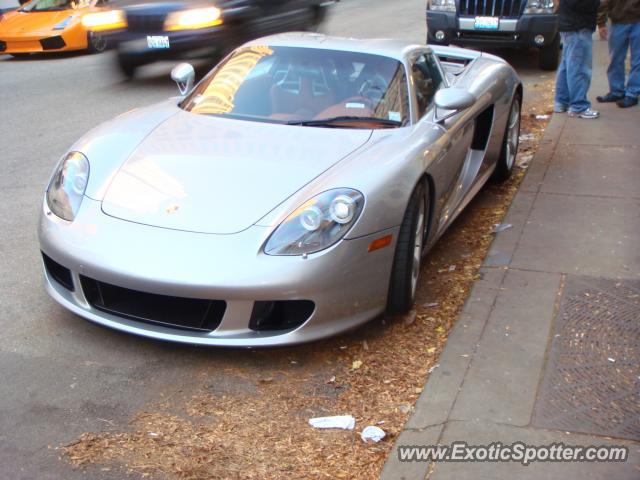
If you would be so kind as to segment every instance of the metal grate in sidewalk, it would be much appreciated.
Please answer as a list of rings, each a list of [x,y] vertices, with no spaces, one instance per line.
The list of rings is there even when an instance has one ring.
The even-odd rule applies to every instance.
[[[612,280],[568,275],[555,322],[552,341],[542,383],[539,390],[533,417],[533,425],[544,428],[585,433],[629,439],[640,440],[640,280]]]

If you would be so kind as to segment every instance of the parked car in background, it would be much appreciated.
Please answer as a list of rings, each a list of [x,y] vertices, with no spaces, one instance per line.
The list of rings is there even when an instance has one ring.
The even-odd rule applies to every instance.
[[[328,8],[336,1],[318,0],[218,0],[213,2],[206,0],[188,0],[179,2],[172,0],[150,2],[143,0],[120,0],[111,12],[94,16],[94,31],[104,33],[109,45],[117,49],[118,66],[126,76],[132,77],[138,67],[160,60],[192,58],[219,57],[246,41],[264,35],[296,30],[312,30],[317,28],[324,19]]]
[[[427,43],[438,45],[446,45],[451,44],[483,48],[502,47],[527,49],[533,47],[539,50],[539,67],[544,70],[555,70],[559,64],[561,44],[559,32],[559,21],[557,13],[558,0],[427,0]]]
[[[0,20],[4,13],[18,9],[20,5],[26,3],[26,0],[0,0]]]
[[[88,30],[85,24],[85,17],[89,14],[102,11],[107,6],[107,0],[33,0],[18,8],[3,14],[0,20],[0,53],[6,53],[16,57],[25,57],[32,53],[55,52],[78,50],[88,50],[94,52],[99,52],[105,50],[106,44],[101,36]]]

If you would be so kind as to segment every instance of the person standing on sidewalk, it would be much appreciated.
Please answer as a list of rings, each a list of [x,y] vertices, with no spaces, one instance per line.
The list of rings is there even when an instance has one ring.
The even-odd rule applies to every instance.
[[[637,105],[640,94],[640,0],[605,0],[601,6],[597,21],[601,38],[606,38],[608,33],[609,42],[610,64],[607,71],[609,86],[609,93],[596,97],[599,103],[616,102],[619,107],[626,108]],[[631,70],[625,87],[625,67],[627,52],[630,48],[631,54]],[[607,33],[606,24],[608,18],[611,18],[611,30]]]
[[[561,0],[559,7],[560,33],[563,44],[562,60],[557,72],[555,102],[554,111],[558,113],[569,112],[569,116],[590,119],[595,119],[599,117],[599,112],[591,109],[591,104],[587,98],[587,93],[590,87],[592,72],[593,41],[592,36],[596,29],[597,15],[601,0]]]

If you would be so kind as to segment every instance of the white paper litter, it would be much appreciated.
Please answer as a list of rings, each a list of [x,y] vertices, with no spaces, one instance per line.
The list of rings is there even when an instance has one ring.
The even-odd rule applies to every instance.
[[[312,427],[320,429],[341,429],[350,430],[354,429],[355,425],[355,418],[350,415],[344,415],[340,416],[320,417],[309,419],[309,423]]]
[[[366,426],[361,433],[362,440],[366,443],[370,440],[376,443],[383,439],[386,435],[384,431],[380,428],[376,426]]]
[[[533,134],[524,134],[519,137],[519,140],[523,142],[526,141],[534,140],[535,139],[535,135]]]
[[[523,155],[518,158],[518,163],[517,161],[518,166],[526,165],[527,164],[533,159],[533,155],[529,154],[525,155]]]
[[[550,115],[536,115],[536,119],[539,120],[546,120],[550,118]]]
[[[511,224],[504,223],[502,224],[496,224],[493,231],[495,232],[493,233],[499,233],[507,230],[513,227],[513,225]]]

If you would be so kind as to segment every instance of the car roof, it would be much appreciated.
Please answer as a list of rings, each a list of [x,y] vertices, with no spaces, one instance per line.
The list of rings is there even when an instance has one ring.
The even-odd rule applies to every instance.
[[[346,51],[373,54],[389,57],[402,61],[406,58],[408,52],[418,48],[429,48],[425,45],[412,44],[398,40],[388,39],[361,39],[329,36],[322,34],[310,32],[290,32],[263,37],[247,42],[243,46],[281,46]]]

